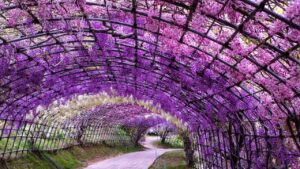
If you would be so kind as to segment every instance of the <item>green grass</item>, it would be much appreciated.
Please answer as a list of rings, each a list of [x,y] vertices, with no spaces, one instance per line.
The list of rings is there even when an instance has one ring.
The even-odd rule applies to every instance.
[[[6,164],[4,164],[0,165],[0,168],[15,169],[52,169],[55,167],[48,162],[44,160],[42,160],[40,156],[32,153],[27,156],[20,159],[6,162]]]
[[[77,168],[81,166],[82,166],[82,162],[78,160],[76,156],[69,151],[64,150],[57,153],[53,154],[50,153],[46,154],[47,158],[52,160],[56,166],[58,166],[65,169],[72,169]]]
[[[81,161],[86,161],[91,160],[91,159],[100,157],[104,159],[107,158],[121,154],[137,151],[142,150],[141,148],[137,147],[131,147],[113,146],[99,145],[95,148],[94,146],[87,146],[83,148],[81,147],[74,147],[69,151],[73,154]]]
[[[4,148],[6,152],[19,150],[26,149],[24,150],[31,149],[31,147],[34,147],[35,149],[39,149],[42,150],[48,148],[60,148],[64,147],[62,140],[56,139],[40,139],[35,140],[35,144],[34,145],[30,145],[29,143],[29,139],[25,140],[27,139],[24,137],[23,138],[17,137],[16,139],[14,138],[4,138],[0,140],[0,152],[4,152]],[[65,140],[65,142],[69,141],[71,140]]]
[[[149,169],[162,169],[166,168],[167,169],[192,169],[192,168],[187,166],[186,163],[185,158],[185,154],[183,150],[177,150],[173,151],[167,152],[162,155],[157,159],[155,161]]]
[[[179,144],[169,143],[170,142],[161,143],[161,141],[156,141],[155,140],[154,145],[160,148],[165,148],[163,149],[172,148],[183,148],[183,146]]]
[[[31,153],[21,158],[0,163],[0,168],[3,169],[54,169],[58,168],[65,169],[75,169],[81,167],[86,166],[88,161],[97,158],[104,159],[121,154],[142,150],[143,148],[114,146],[110,147],[105,145],[92,145],[86,146],[81,147],[77,146],[64,150],[60,150],[55,152],[51,152]]]
[[[165,140],[165,143],[161,143],[161,141],[159,140],[154,142],[155,145],[160,148],[183,148],[183,142],[181,137],[179,136],[173,136],[175,137],[170,137]]]

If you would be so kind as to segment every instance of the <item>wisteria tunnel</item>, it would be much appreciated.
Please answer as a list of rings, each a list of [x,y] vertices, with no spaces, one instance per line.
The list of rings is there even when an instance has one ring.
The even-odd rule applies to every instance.
[[[253,169],[271,168],[276,169],[300,169],[300,0],[0,0],[0,156],[2,160],[16,159],[34,151],[57,150],[72,146],[93,143],[117,144],[127,146],[132,143],[128,133],[119,131],[119,126],[145,131],[149,128],[162,123],[171,123],[187,133],[186,154],[192,150],[196,168]],[[66,106],[76,102],[76,106],[71,107]]]

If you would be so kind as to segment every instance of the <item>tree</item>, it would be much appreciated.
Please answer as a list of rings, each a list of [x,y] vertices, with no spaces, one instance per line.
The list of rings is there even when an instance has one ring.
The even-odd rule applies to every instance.
[[[175,126],[174,126],[169,123],[164,123],[163,125],[159,126],[159,133],[158,131],[159,136],[161,139],[161,143],[165,143],[167,137],[171,132],[175,131]]]
[[[148,129],[150,127],[145,126],[133,127],[127,126],[123,126],[122,128],[129,136],[133,145],[135,146],[139,146],[139,142],[140,140],[144,135]]]
[[[153,116],[149,117],[141,116],[143,117],[138,117],[133,119],[127,120],[129,121],[124,121],[122,126],[123,130],[127,132],[127,133],[130,137],[132,142],[135,146],[138,146],[139,144],[140,139],[142,138],[148,129],[157,125],[166,121],[164,120],[159,117]]]
[[[184,144],[184,150],[186,155],[187,165],[191,167],[193,167],[195,165],[194,156],[194,150],[192,146],[192,142],[190,138],[188,133],[187,132],[183,132],[182,135],[183,140]]]

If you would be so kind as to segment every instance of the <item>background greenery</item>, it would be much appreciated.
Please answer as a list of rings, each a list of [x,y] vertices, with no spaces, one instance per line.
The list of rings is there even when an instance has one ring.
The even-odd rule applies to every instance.
[[[162,148],[183,148],[183,141],[181,136],[177,135],[178,136],[173,136],[166,139],[165,143],[163,143],[159,140],[155,141],[154,143],[157,147]]]
[[[149,169],[193,169],[188,167],[187,166],[185,156],[185,154],[183,150],[177,150],[173,151],[167,152],[162,155],[157,159],[155,161]]]
[[[88,146],[76,146],[68,149],[52,152],[48,152],[30,153],[26,156],[15,160],[5,161],[0,162],[0,169],[73,169],[82,167],[87,165],[87,163],[89,160],[97,158],[106,159],[113,156],[130,152],[142,150],[142,148],[132,147],[113,146],[101,145],[92,145]]]

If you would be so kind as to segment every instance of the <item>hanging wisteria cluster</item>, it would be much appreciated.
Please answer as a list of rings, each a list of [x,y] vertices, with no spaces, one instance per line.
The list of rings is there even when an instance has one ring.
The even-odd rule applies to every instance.
[[[95,129],[102,128],[102,126],[118,126],[125,131],[133,144],[138,146],[141,138],[146,132],[150,128],[163,123],[167,124],[169,123],[158,114],[154,114],[154,113],[144,108],[134,104],[122,103],[124,104],[109,104],[98,106],[91,110],[89,110],[64,121],[64,126],[68,126],[70,125],[78,127],[78,136],[81,136],[76,140],[80,140],[78,142],[82,144],[82,136],[89,131]],[[120,134],[116,133],[115,134],[116,137],[120,137]],[[104,135],[100,135],[100,137],[108,137]],[[110,134],[109,136],[111,140],[112,139]]]
[[[86,112],[82,112],[82,113],[70,119],[65,121],[65,123],[80,123],[83,121],[87,121],[87,123],[99,123],[108,125],[112,124],[119,125],[126,125],[130,126],[131,125],[135,126],[137,124],[149,126],[154,126],[164,121],[160,115],[159,114],[155,114],[152,112],[144,108],[137,105],[124,103],[122,104],[108,104],[99,106],[93,109]],[[149,120],[149,124],[146,122],[148,118]]]
[[[199,151],[204,168],[263,168],[282,167],[299,168],[300,136],[300,6],[300,0],[8,0],[0,0],[0,106],[1,118],[5,118],[23,120],[28,112],[40,105],[48,105],[59,98],[70,99],[75,95],[99,93],[101,90],[114,95],[116,91],[120,96],[132,96],[136,99],[148,101],[149,100],[189,126],[190,131],[198,133]]]
[[[26,118],[29,121],[33,121],[37,122],[41,119],[47,119],[48,121],[63,122],[68,119],[74,118],[80,114],[84,114],[88,112],[92,112],[99,111],[99,107],[103,106],[107,106],[111,109],[113,109],[108,111],[112,114],[113,113],[117,116],[121,115],[125,118],[130,118],[131,116],[135,116],[136,110],[130,111],[128,115],[124,115],[122,111],[129,111],[130,106],[133,105],[139,110],[141,115],[157,115],[161,116],[166,119],[168,119],[176,123],[180,124],[179,119],[176,119],[157,107],[155,107],[149,102],[145,102],[141,100],[136,100],[131,97],[121,97],[112,95],[108,95],[105,93],[100,93],[96,94],[86,95],[88,94],[76,96],[71,99],[66,101],[67,100],[61,99],[57,100],[46,107],[39,106],[35,111],[30,111],[30,113],[27,113]],[[120,105],[128,105],[128,109],[126,106],[119,109],[113,108],[113,106],[118,106]],[[107,122],[114,121],[107,119]],[[34,114],[39,114],[35,117]]]

